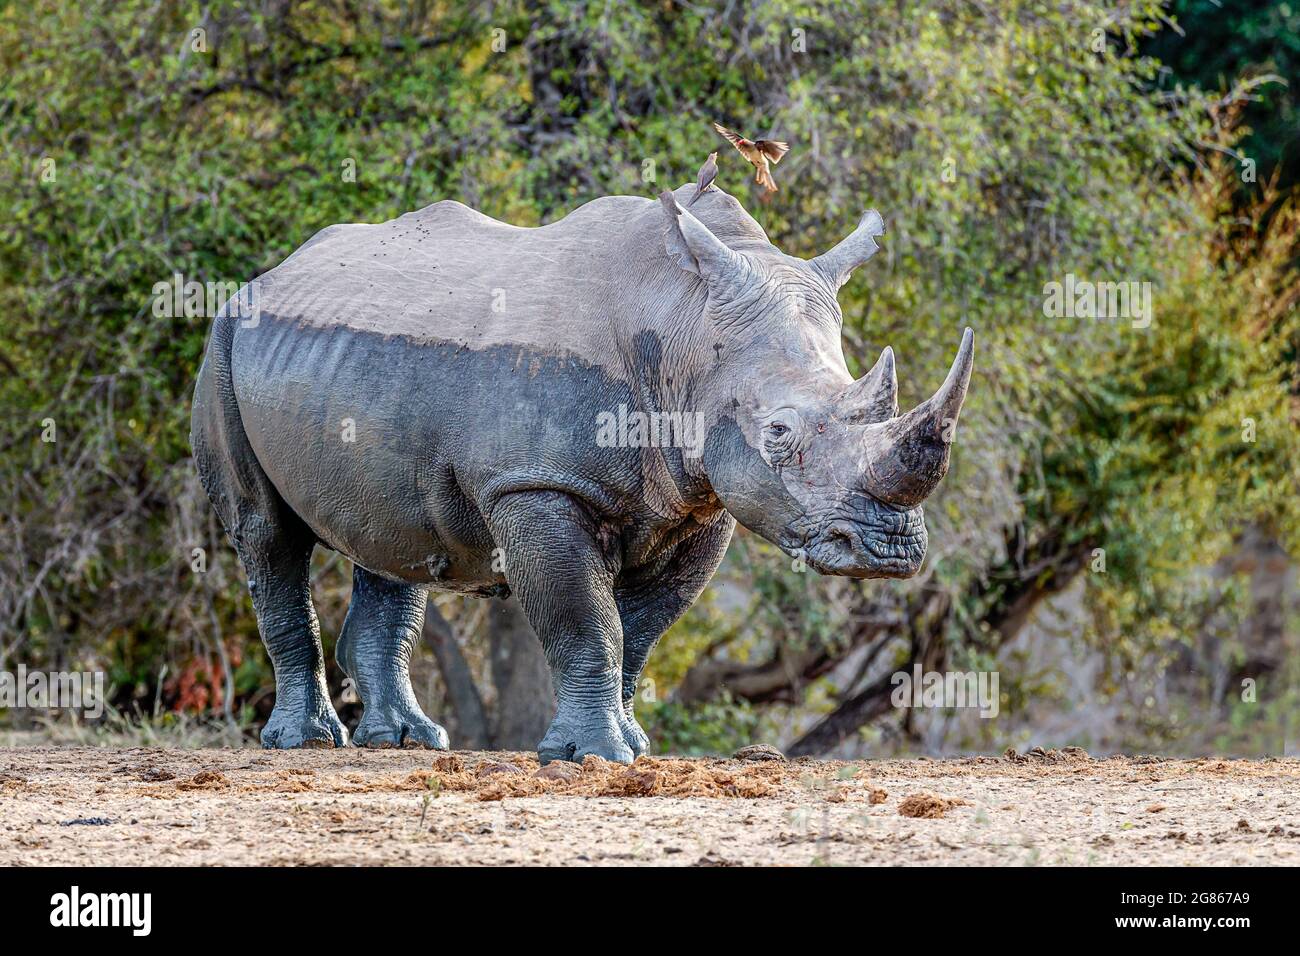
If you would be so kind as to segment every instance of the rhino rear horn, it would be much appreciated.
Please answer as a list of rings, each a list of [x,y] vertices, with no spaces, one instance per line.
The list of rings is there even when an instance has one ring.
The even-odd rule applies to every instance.
[[[886,345],[872,369],[846,389],[841,401],[851,414],[859,413],[863,416],[857,420],[872,423],[883,422],[896,416],[898,411],[897,393],[898,389],[893,349]]]

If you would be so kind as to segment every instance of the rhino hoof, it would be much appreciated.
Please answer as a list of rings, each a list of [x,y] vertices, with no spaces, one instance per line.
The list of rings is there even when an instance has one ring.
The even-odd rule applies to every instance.
[[[602,720],[591,724],[569,725],[553,724],[538,748],[539,761],[543,765],[559,760],[581,763],[589,753],[617,763],[631,764],[636,754],[625,738],[625,733],[620,723],[611,722],[609,726]]]
[[[353,735],[353,741],[356,746],[378,749],[395,748],[448,750],[449,745],[448,736],[445,729],[422,714],[386,714],[367,708]]]
[[[328,749],[347,746],[348,740],[347,729],[334,713],[305,716],[298,714],[289,715],[276,707],[261,733],[261,745],[267,749],[291,749],[314,748]]]
[[[624,740],[636,757],[647,753],[649,746],[649,737],[632,715],[628,714],[621,723],[621,727]]]

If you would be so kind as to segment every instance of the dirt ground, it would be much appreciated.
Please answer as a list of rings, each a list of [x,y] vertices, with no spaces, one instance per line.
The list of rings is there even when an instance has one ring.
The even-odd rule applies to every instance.
[[[19,748],[0,750],[0,865],[184,864],[189,865],[523,864],[676,865],[1220,864],[1300,864],[1300,759],[1174,760],[1150,757],[1093,758],[1076,749],[937,761],[924,759],[856,762],[642,758],[631,769],[597,760],[539,772],[535,757],[527,754],[405,751],[309,751]]]

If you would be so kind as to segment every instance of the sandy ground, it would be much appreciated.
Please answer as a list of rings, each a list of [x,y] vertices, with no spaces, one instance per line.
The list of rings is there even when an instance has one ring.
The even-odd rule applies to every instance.
[[[1170,760],[1148,757],[1094,759],[1074,749],[940,761],[904,760],[862,762],[642,759],[630,769],[596,760],[539,776],[535,757],[526,754],[404,751],[308,751],[20,748],[0,750],[0,865],[184,864],[188,865],[523,864],[789,865],[1087,864],[1245,865],[1300,864],[1300,760]]]

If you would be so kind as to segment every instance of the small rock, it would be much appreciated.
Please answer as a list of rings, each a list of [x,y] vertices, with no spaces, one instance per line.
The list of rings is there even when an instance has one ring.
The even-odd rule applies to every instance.
[[[747,746],[739,749],[732,755],[736,759],[747,761],[780,761],[784,762],[788,759],[782,752],[772,746],[759,744]]]
[[[538,769],[534,776],[539,779],[567,782],[575,779],[582,775],[583,769],[579,765],[566,761],[554,761]]]
[[[476,771],[476,776],[480,778],[485,778],[497,775],[520,775],[524,774],[524,770],[515,764],[506,762],[488,762],[479,766]]]

